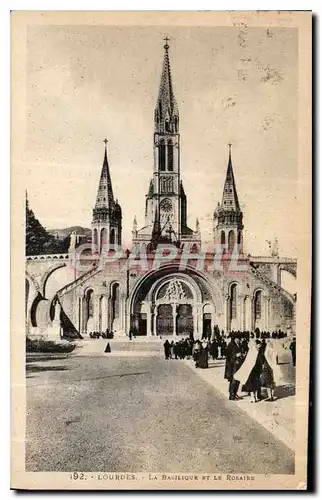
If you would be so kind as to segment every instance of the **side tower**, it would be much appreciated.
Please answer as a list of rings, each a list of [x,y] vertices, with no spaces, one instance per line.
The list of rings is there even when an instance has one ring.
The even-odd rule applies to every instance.
[[[225,247],[229,252],[233,251],[236,244],[238,245],[238,250],[241,254],[243,251],[243,214],[240,208],[235,181],[234,176],[231,155],[231,145],[229,142],[229,156],[226,176],[221,205],[219,202],[213,216],[214,240],[215,244],[225,245]]]
[[[93,210],[92,229],[92,253],[101,253],[104,246],[107,249],[111,247],[114,248],[122,245],[122,211],[118,201],[114,199],[107,155],[107,139],[104,140],[105,146],[104,158],[98,189],[95,207]]]
[[[153,145],[154,155],[154,166],[153,177],[150,182],[145,204],[145,226],[138,230],[135,228],[132,232],[133,244],[140,243],[152,244],[152,247],[159,242],[172,242],[179,245],[182,240],[200,243],[200,234],[190,229],[187,225],[187,200],[180,177],[180,145],[179,122],[179,112],[174,93],[170,66],[168,38],[165,37],[164,54],[159,91],[154,114],[154,141]]]

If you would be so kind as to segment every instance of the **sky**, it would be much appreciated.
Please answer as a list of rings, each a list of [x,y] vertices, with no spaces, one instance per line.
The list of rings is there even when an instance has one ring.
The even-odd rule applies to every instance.
[[[265,255],[269,253],[267,240],[278,238],[280,255],[297,257],[297,224],[296,217],[297,189],[297,124],[298,60],[297,31],[293,28],[201,27],[77,26],[31,26],[27,32],[27,49],[26,136],[23,162],[30,205],[43,225],[49,229],[77,225],[90,226],[104,155],[104,138],[108,138],[108,155],[114,193],[123,209],[123,246],[130,246],[133,217],[137,216],[139,227],[144,225],[145,196],[153,173],[153,140],[154,108],[157,98],[164,51],[164,35],[170,37],[170,60],[174,89],[180,112],[181,175],[188,200],[188,223],[193,229],[198,216],[203,241],[212,241],[212,214],[222,195],[228,158],[228,143],[232,142],[232,159],[240,205],[244,213],[244,248],[253,255]]]

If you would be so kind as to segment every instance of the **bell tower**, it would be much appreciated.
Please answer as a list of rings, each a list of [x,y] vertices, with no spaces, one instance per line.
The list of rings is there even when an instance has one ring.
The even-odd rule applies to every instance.
[[[163,61],[158,95],[154,113],[154,119],[153,150],[154,154],[153,171],[153,177],[150,182],[145,204],[145,226],[132,234],[133,244],[144,243],[154,248],[158,243],[171,242],[180,247],[183,239],[187,242],[200,243],[200,233],[196,233],[187,226],[187,198],[180,177],[180,150],[179,111],[174,92],[170,65],[169,50],[169,38],[165,37]]]
[[[231,150],[232,144],[228,143],[229,155],[226,176],[221,205],[218,201],[218,205],[214,213],[213,219],[214,227],[214,243],[224,245],[229,252],[232,252],[237,244],[239,253],[243,253],[243,214],[240,208],[232,165]]]
[[[92,253],[101,253],[104,247],[108,252],[108,248],[115,248],[122,245],[122,211],[117,199],[114,201],[114,197],[107,155],[107,139],[104,140],[105,146],[104,158],[98,189],[95,206],[93,210],[92,229]]]
[[[154,225],[157,214],[160,223],[161,239],[168,239],[172,233],[175,239],[180,240],[181,232],[180,193],[180,157],[179,112],[173,89],[172,79],[169,56],[169,40],[166,36],[164,48],[164,56],[159,91],[154,116],[154,171],[153,180],[151,181],[153,192],[151,201],[153,206],[151,213]]]

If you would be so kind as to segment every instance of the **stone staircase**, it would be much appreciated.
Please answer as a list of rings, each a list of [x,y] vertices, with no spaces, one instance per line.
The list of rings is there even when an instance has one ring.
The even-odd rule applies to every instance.
[[[259,270],[258,269],[251,266],[251,270],[254,275],[259,279],[265,283],[271,289],[272,293],[279,294],[283,295],[286,298],[294,305],[296,301],[296,297],[287,291],[269,278]]]

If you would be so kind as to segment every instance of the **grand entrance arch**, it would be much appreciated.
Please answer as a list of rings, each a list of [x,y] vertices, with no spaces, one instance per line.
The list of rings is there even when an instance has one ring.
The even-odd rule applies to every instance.
[[[207,279],[193,269],[188,269],[182,272],[174,266],[153,271],[143,277],[132,292],[130,298],[128,323],[133,335],[175,336],[188,336],[193,334],[195,338],[201,338],[204,330],[205,316],[206,311],[209,327],[215,324],[215,313],[216,309],[213,291]]]

